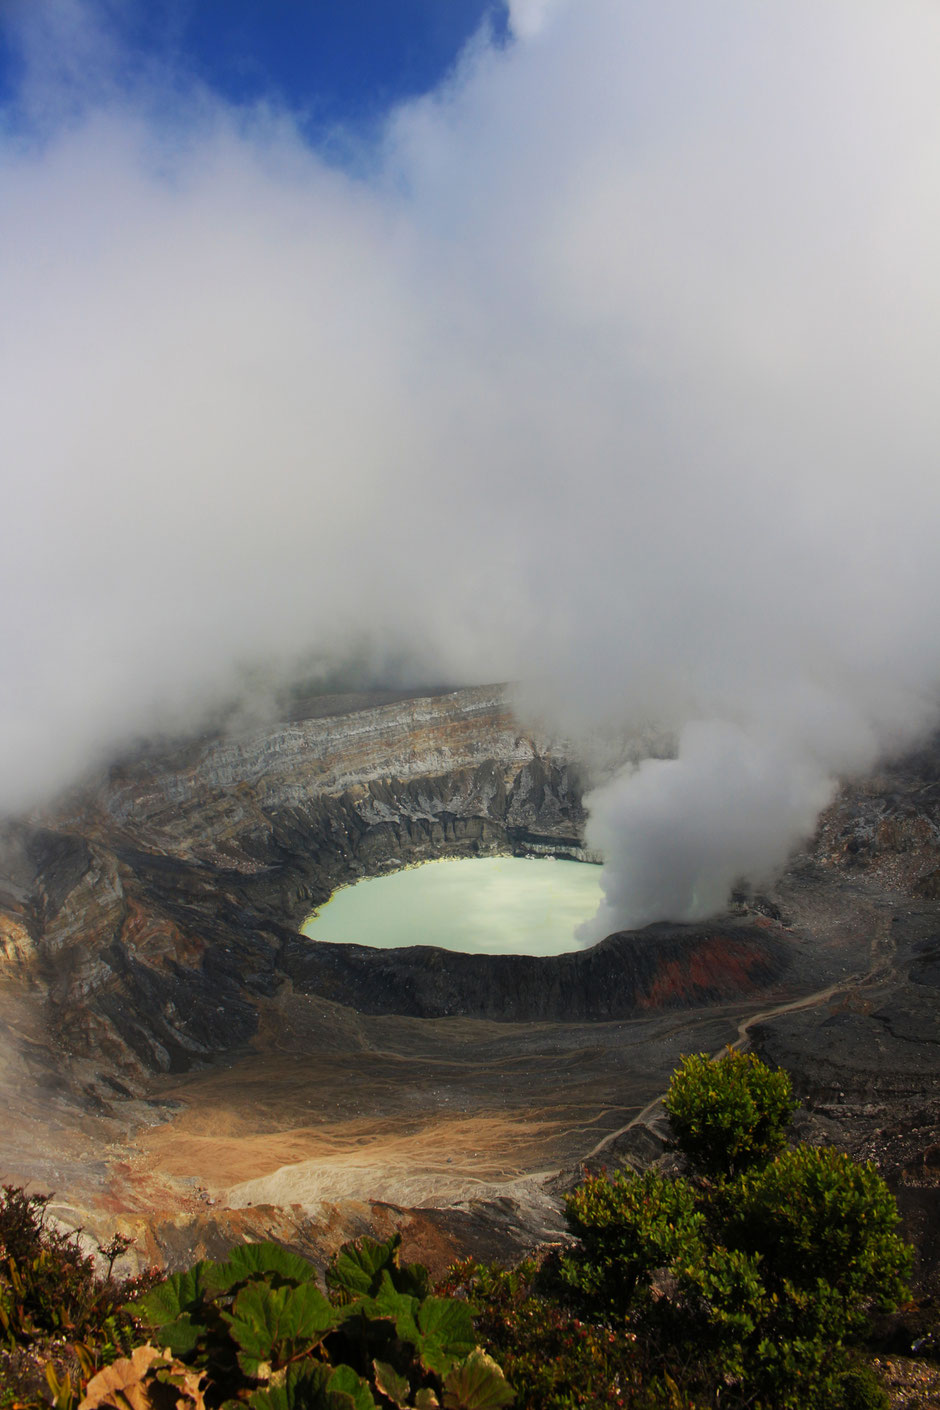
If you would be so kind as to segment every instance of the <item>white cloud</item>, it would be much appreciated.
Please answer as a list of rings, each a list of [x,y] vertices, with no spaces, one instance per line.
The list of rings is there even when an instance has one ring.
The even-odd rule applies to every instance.
[[[73,99],[40,143],[0,142],[0,413],[6,461],[0,771],[7,806],[22,806],[122,740],[216,700],[252,662],[287,669],[302,655],[371,641],[432,677],[539,679],[538,697],[582,732],[654,719],[681,736],[681,758],[625,775],[594,801],[610,856],[608,923],[700,913],[740,872],[767,872],[812,818],[836,771],[858,769],[928,726],[936,708],[940,411],[934,385],[940,318],[939,17],[928,3],[696,4],[584,0],[556,9],[534,43],[474,48],[455,82],[393,116],[375,174],[365,182],[328,167],[282,117],[240,113],[173,78],[170,123],[157,119],[167,75],[99,86],[106,100]],[[106,33],[88,62],[113,73],[116,41]],[[70,81],[43,70],[44,114]],[[515,10],[520,35],[536,11]]]
[[[552,14],[566,0],[507,0],[508,5],[510,29],[517,38],[524,40],[532,38],[540,33],[550,19]]]

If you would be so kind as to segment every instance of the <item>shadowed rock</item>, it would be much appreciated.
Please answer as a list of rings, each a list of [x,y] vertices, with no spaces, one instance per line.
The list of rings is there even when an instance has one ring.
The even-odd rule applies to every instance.
[[[766,990],[781,981],[793,963],[793,948],[781,929],[731,922],[716,926],[652,925],[640,932],[626,932],[611,936],[595,947],[549,957],[466,954],[428,947],[382,950],[355,945],[316,944],[304,939],[286,942],[280,964],[300,992],[313,992],[371,1015],[394,1013],[426,1018],[458,1015],[519,1022],[606,1021],[633,1016],[649,1008],[678,1008],[718,1003]]]

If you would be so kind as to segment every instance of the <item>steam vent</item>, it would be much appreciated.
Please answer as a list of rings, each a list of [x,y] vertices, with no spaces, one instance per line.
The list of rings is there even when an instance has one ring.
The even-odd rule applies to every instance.
[[[435,858],[505,855],[583,858],[585,772],[557,742],[522,728],[498,686],[449,692],[311,697],[279,724],[242,735],[185,740],[120,762],[45,812],[6,826],[0,854],[0,986],[6,1179],[56,1191],[54,1213],[106,1237],[116,1230],[133,1235],[137,1260],[181,1266],[197,1253],[214,1256],[243,1237],[278,1237],[320,1257],[357,1232],[402,1230],[409,1254],[441,1267],[461,1251],[504,1256],[558,1233],[559,1193],[583,1165],[655,1154],[663,1137],[656,1101],[681,1055],[744,1040],[793,1074],[809,1133],[882,1163],[913,1232],[937,1225],[935,1162],[940,1044],[936,1013],[940,970],[940,749],[933,747],[838,795],[811,843],[768,894],[738,900],[730,914],[704,925],[656,925],[555,956],[468,954],[433,947],[421,933],[401,949],[313,942],[299,926],[338,886]],[[922,1239],[926,1276],[936,1252]]]

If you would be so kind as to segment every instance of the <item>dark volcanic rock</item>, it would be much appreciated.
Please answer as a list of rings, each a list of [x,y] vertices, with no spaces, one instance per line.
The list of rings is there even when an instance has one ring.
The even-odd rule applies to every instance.
[[[382,951],[354,945],[315,944],[303,938],[286,941],[280,963],[298,991],[315,993],[368,1014],[403,1014],[418,1017],[468,1016],[509,1021],[604,1021],[633,1016],[646,1009],[694,1006],[717,1003],[768,990],[782,980],[793,963],[793,943],[781,929],[732,921],[716,926],[653,925],[642,931],[615,935],[592,948],[552,957],[506,956],[458,953],[425,947]]]

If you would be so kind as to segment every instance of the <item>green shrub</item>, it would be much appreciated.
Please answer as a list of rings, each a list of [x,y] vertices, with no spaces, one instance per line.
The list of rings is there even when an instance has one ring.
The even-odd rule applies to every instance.
[[[664,1366],[651,1367],[643,1359],[636,1335],[622,1319],[590,1320],[576,1316],[558,1297],[557,1279],[531,1258],[510,1271],[497,1264],[481,1265],[472,1260],[453,1266],[443,1290],[467,1297],[474,1315],[474,1325],[482,1344],[501,1365],[517,1397],[517,1404],[528,1410],[638,1410],[694,1410],[694,1402],[682,1394]]]
[[[895,1199],[871,1164],[859,1164],[837,1149],[802,1146],[784,1152],[766,1166],[741,1177],[730,1190],[726,1237],[761,1258],[764,1282],[792,1314],[794,1331],[800,1335],[825,1336],[837,1341],[867,1325],[870,1310],[889,1311],[907,1296],[913,1253],[896,1233],[900,1221]]]
[[[785,1146],[787,1128],[796,1107],[788,1074],[768,1067],[755,1056],[730,1050],[717,1062],[702,1054],[686,1057],[672,1078],[664,1104],[677,1145],[694,1170],[712,1178],[721,1178],[764,1163]]]
[[[133,1334],[132,1322],[120,1309],[129,1294],[149,1286],[151,1274],[120,1282],[112,1278],[113,1263],[131,1242],[117,1235],[100,1250],[109,1261],[106,1276],[97,1275],[94,1258],[83,1251],[76,1235],[58,1230],[47,1221],[47,1209],[52,1197],[5,1184],[0,1191],[0,1382],[5,1395],[0,1404],[27,1407],[46,1403],[45,1392],[51,1388],[62,1408],[76,1401],[80,1381],[131,1347]]]
[[[690,1393],[720,1393],[722,1406],[760,1406],[783,1410],[836,1410],[862,1395],[862,1380],[848,1374],[844,1340],[866,1328],[871,1308],[888,1309],[905,1296],[912,1252],[897,1235],[899,1219],[894,1199],[875,1170],[831,1149],[780,1149],[793,1106],[788,1079],[752,1058],[731,1053],[715,1064],[702,1057],[686,1059],[671,1083],[667,1104],[678,1146],[698,1175],[669,1177],[656,1173],[591,1176],[566,1199],[567,1220],[577,1243],[561,1260],[561,1275],[581,1316],[625,1320],[641,1341],[640,1357],[689,1368],[683,1382]]]
[[[869,1367],[859,1366],[852,1368],[843,1375],[840,1388],[841,1402],[843,1410],[890,1410],[891,1400],[888,1393]]]
[[[696,1206],[696,1192],[687,1180],[666,1178],[650,1170],[639,1176],[628,1173],[590,1175],[565,1201],[567,1222],[578,1243],[561,1261],[561,1278],[593,1311],[621,1315],[636,1311],[650,1297],[652,1275],[661,1268],[701,1256],[704,1252],[705,1216]]]

